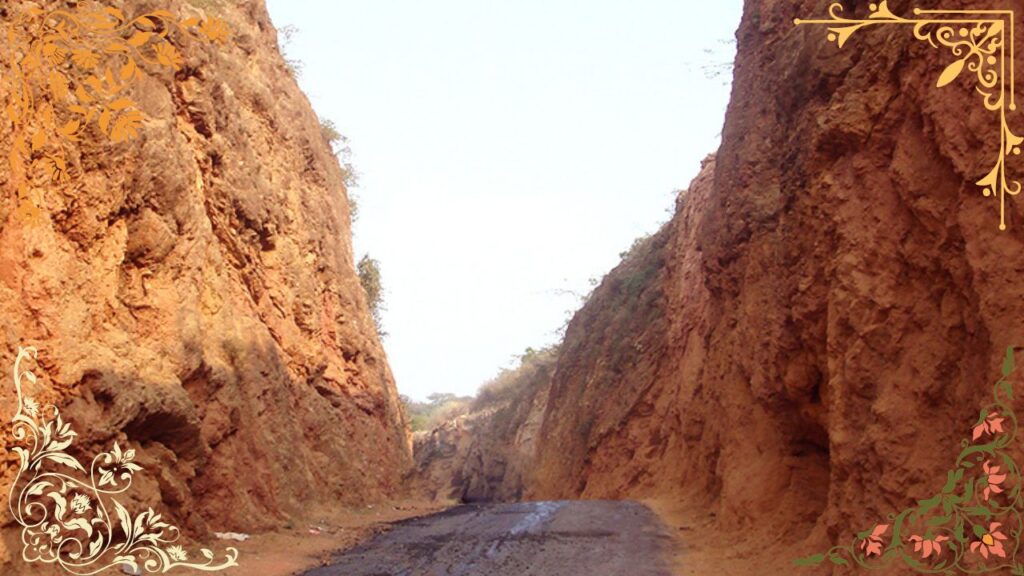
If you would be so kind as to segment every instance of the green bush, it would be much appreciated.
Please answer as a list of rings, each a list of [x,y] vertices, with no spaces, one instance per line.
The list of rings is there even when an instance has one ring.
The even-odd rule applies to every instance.
[[[472,397],[461,397],[448,393],[437,393],[429,395],[427,402],[416,402],[404,395],[400,397],[409,418],[410,426],[413,431],[428,431],[433,429],[445,422],[467,413],[472,401]]]
[[[343,173],[344,182],[347,188],[352,188],[358,186],[358,177],[351,162],[352,152],[348,138],[341,134],[334,122],[329,119],[320,118],[320,124],[321,134],[324,140],[331,148],[333,153],[338,157]],[[354,214],[353,220],[358,211],[358,204],[350,197],[350,205]]]
[[[386,333],[382,330],[382,313],[385,308],[383,302],[383,288],[379,262],[367,254],[358,262],[357,271],[360,282],[366,294],[372,317],[379,335],[384,337]]]
[[[554,346],[538,350],[529,347],[518,358],[518,364],[515,368],[502,370],[497,377],[481,386],[473,402],[473,409],[478,410],[515,400],[523,395],[525,391],[544,384],[550,376],[558,356],[558,346]]]
[[[333,148],[340,142],[347,141],[343,135],[339,132],[332,120],[320,118],[320,123],[321,133],[325,141]]]
[[[624,260],[628,259],[637,253],[647,242],[652,236],[651,234],[645,234],[635,239],[628,250],[619,253],[620,259]]]
[[[495,415],[509,417],[515,412],[514,403],[517,399],[531,397],[534,389],[547,383],[553,371],[558,354],[557,345],[539,350],[528,348],[523,354],[518,356],[519,364],[516,368],[503,370],[501,374],[481,387],[475,397],[456,396],[450,393],[435,393],[428,396],[427,402],[416,402],[405,396],[400,396],[413,431],[429,431],[446,422],[464,415],[490,409],[496,409]]]

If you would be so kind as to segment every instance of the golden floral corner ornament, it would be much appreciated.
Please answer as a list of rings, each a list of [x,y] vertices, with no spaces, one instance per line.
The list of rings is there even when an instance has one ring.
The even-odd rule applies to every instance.
[[[86,1],[75,8],[46,10],[35,7],[19,11],[0,33],[0,40],[6,44],[6,74],[0,72],[0,94],[8,93],[0,119],[13,125],[12,144],[7,157],[18,207],[16,214],[30,221],[40,221],[47,188],[60,188],[70,186],[77,171],[67,155],[67,145],[99,137],[116,143],[135,138],[145,118],[127,92],[144,67],[180,71],[185,60],[173,42],[175,32],[222,45],[230,36],[230,28],[218,18],[189,17],[180,20],[167,10],[155,10],[129,19],[120,9]]]
[[[1008,451],[1015,439],[1019,425],[1013,409],[1013,386],[1008,379],[1015,369],[1014,349],[1009,347],[1003,363],[1001,377],[994,386],[993,401],[982,410],[971,431],[971,438],[961,441],[961,451],[940,492],[858,534],[850,544],[836,546],[823,553],[796,560],[796,566],[817,566],[829,561],[832,565],[873,570],[891,570],[896,563],[919,573],[942,574],[975,574],[994,573],[1024,576],[1021,542],[1024,519],[1021,470]]]
[[[23,561],[30,563],[54,564],[70,574],[82,576],[98,574],[107,570],[159,573],[167,573],[179,568],[213,572],[237,566],[238,550],[227,547],[222,560],[210,549],[200,549],[197,562],[191,562],[189,552],[174,543],[180,535],[178,528],[168,524],[152,508],[133,516],[115,497],[131,488],[134,474],[143,469],[133,462],[135,450],[122,450],[116,442],[112,449],[93,458],[88,470],[74,457],[65,452],[77,435],[63,419],[55,406],[42,406],[24,391],[23,382],[37,386],[37,376],[29,369],[22,367],[23,362],[36,360],[35,348],[20,348],[14,366],[14,379],[18,403],[12,433],[17,445],[13,450],[21,461],[11,489],[9,506],[15,520],[22,527]]]
[[[935,84],[940,88],[952,83],[965,69],[975,74],[977,80],[976,89],[982,95],[986,109],[1000,115],[1000,143],[998,159],[990,172],[976,183],[982,189],[984,197],[1000,197],[1000,230],[1006,230],[1006,197],[1019,195],[1022,187],[1020,181],[1008,181],[1005,162],[1009,155],[1019,155],[1024,138],[1015,135],[1009,128],[1006,117],[1007,109],[1016,111],[1014,81],[1014,12],[1010,10],[914,10],[915,18],[905,18],[894,15],[884,1],[869,6],[870,13],[866,19],[847,18],[842,15],[843,7],[838,3],[830,4],[828,19],[807,20],[795,18],[794,25],[828,25],[827,39],[842,48],[855,32],[870,26],[899,24],[912,25],[915,38],[929,42],[934,48],[947,48],[957,59],[946,67]]]

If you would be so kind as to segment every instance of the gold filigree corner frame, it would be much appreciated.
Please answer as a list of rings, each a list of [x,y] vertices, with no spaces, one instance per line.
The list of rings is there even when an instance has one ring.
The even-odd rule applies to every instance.
[[[843,6],[838,3],[830,4],[828,19],[794,19],[794,25],[827,25],[827,39],[842,48],[852,35],[863,28],[882,25],[911,25],[916,39],[928,42],[932,47],[949,49],[957,59],[945,68],[935,84],[940,88],[950,84],[965,71],[975,73],[977,80],[976,89],[983,97],[985,109],[998,114],[1000,121],[1000,142],[998,159],[990,172],[975,184],[981,188],[985,197],[1000,197],[1000,230],[1006,230],[1006,197],[1020,194],[1022,186],[1018,180],[1008,180],[1006,172],[1006,158],[1011,155],[1019,155],[1024,138],[1013,133],[1007,122],[1007,110],[1016,110],[1014,80],[1014,10],[934,10],[914,9],[914,18],[905,18],[893,14],[885,1],[869,4],[870,14],[865,19],[847,18],[843,16]]]
[[[181,71],[186,61],[174,42],[176,33],[214,44],[224,44],[232,34],[228,25],[218,18],[194,16],[180,19],[167,10],[155,10],[129,18],[118,9],[91,0],[69,8],[10,8],[16,13],[0,32],[7,60],[0,74],[0,93],[8,93],[0,119],[13,125],[11,146],[7,156],[11,185],[17,196],[17,214],[29,221],[40,221],[46,190],[71,186],[76,170],[66,151],[69,145],[96,138],[116,143],[136,138],[146,118],[127,91],[146,69]]]
[[[52,564],[76,576],[94,575],[107,570],[132,569],[134,573],[167,573],[179,568],[214,572],[238,566],[238,549],[228,547],[220,561],[210,549],[200,549],[201,562],[191,562],[187,550],[175,543],[180,535],[179,529],[165,522],[160,514],[150,508],[136,515],[132,514],[114,497],[130,489],[135,474],[143,469],[134,460],[135,450],[123,450],[116,442],[113,448],[94,457],[88,469],[66,451],[77,435],[62,418],[56,406],[42,405],[32,396],[26,394],[22,383],[38,386],[38,377],[31,369],[22,367],[25,361],[36,361],[36,349],[19,347],[13,373],[18,403],[12,430],[20,463],[11,487],[9,506],[15,521],[22,527],[23,561],[30,563]]]

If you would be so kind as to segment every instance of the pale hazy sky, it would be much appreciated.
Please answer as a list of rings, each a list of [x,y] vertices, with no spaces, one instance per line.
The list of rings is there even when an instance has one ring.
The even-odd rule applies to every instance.
[[[420,399],[435,391],[471,394],[526,348],[548,345],[579,302],[575,295],[590,291],[589,279],[604,275],[638,236],[652,232],[669,217],[675,190],[687,187],[703,158],[717,147],[729,93],[729,71],[714,78],[704,66],[731,63],[742,0],[724,0],[703,4],[673,0],[268,0],[275,26],[299,29],[285,52],[304,64],[299,80],[320,117],[332,120],[349,139],[359,177],[359,218],[354,228],[357,258],[367,252],[380,261],[385,289],[385,346],[401,393]]]

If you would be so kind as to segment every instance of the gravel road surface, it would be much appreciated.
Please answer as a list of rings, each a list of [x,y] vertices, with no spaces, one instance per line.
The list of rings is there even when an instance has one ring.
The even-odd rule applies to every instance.
[[[463,505],[437,514],[397,523],[391,530],[340,556],[330,565],[307,572],[307,576],[672,576],[666,561],[672,540],[654,513],[640,503],[627,501],[549,501],[508,504]]]

